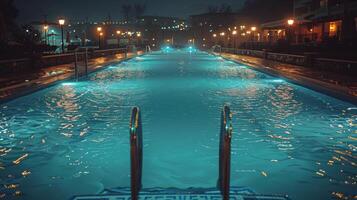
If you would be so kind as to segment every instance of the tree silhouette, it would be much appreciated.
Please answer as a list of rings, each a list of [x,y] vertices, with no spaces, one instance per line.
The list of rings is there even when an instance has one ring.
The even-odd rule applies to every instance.
[[[342,40],[348,41],[352,41],[357,39],[356,26],[356,22],[354,16],[351,12],[350,6],[351,0],[343,0],[344,6],[344,10],[342,20],[342,29],[341,34]]]
[[[217,6],[208,6],[208,13],[218,13],[219,9]]]
[[[222,4],[220,8],[220,13],[232,13],[232,7],[231,6],[226,4]]]
[[[135,16],[137,18],[141,17],[145,12],[146,10],[146,5],[139,4],[135,4],[134,6]]]
[[[18,12],[14,5],[14,0],[0,0],[0,41],[5,42],[11,38],[13,34],[18,28],[15,22],[15,20],[18,14]]]
[[[123,14],[123,16],[125,21],[129,21],[131,12],[132,10],[132,6],[129,4],[123,4],[121,7]]]
[[[241,10],[242,14],[243,14],[252,19],[258,23],[262,23],[270,21],[278,20],[290,17],[293,15],[293,0],[247,0],[243,6]]]

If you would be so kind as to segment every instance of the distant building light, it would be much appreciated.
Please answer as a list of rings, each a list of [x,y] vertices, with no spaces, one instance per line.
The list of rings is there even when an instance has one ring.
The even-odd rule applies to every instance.
[[[253,26],[252,28],[251,26],[251,31],[256,31],[257,29],[257,27]]]

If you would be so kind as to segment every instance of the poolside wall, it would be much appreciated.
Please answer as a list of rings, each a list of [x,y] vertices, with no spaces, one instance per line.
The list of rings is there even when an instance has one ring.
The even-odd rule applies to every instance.
[[[72,53],[60,54],[44,56],[39,56],[41,57],[31,59],[29,58],[24,59],[4,60],[0,60],[0,73],[7,73],[20,72],[36,68],[42,68],[59,65],[72,63],[75,62],[75,56],[74,52]],[[99,50],[91,51],[88,50],[88,59],[90,59],[107,56],[113,55],[126,52],[126,48],[122,48],[118,49]],[[84,52],[78,52],[79,60],[83,60]]]
[[[357,61],[343,60],[336,59],[320,58],[315,55],[317,54],[307,53],[304,55],[282,54],[278,53],[274,53],[266,51],[250,50],[244,49],[222,48],[222,52],[235,54],[240,55],[244,55],[276,61],[289,64],[308,67],[313,68],[320,69],[333,72],[337,72],[351,75],[352,74],[357,75]]]

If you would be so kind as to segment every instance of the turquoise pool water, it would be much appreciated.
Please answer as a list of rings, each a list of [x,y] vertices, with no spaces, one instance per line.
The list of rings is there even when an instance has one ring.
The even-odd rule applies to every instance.
[[[259,193],[274,194],[286,194],[295,200],[334,199],[336,195],[357,196],[357,124],[357,106],[321,94],[253,70],[243,65],[224,60],[203,52],[190,53],[183,51],[173,51],[168,53],[157,52],[139,57],[107,68],[90,76],[87,80],[63,83],[1,105],[0,116],[0,176],[1,182],[0,195],[6,199],[68,199],[73,195],[98,193],[105,188],[124,187],[129,186],[129,133],[128,129],[131,107],[140,106],[142,113],[144,140],[143,186],[147,188],[154,187],[175,187],[179,188],[198,187],[215,187],[218,174],[218,137],[220,125],[220,112],[224,104],[228,104],[233,112],[232,171],[232,186],[247,186]]]

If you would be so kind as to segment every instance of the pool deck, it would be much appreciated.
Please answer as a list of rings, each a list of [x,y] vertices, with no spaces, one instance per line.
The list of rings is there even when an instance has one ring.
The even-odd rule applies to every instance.
[[[357,105],[357,78],[355,77],[333,73],[305,67],[282,63],[265,59],[248,56],[239,55],[227,53],[223,53],[219,55],[223,58],[241,63],[249,66],[259,71],[283,78],[287,79],[292,82],[299,85],[321,92],[339,99],[347,101],[353,104]]]
[[[0,103],[8,101],[31,93],[37,91],[55,84],[60,81],[70,80],[74,78],[74,63],[66,64],[48,67],[39,70],[35,72],[30,72],[19,74],[0,74]],[[101,69],[106,66],[135,57],[137,54],[129,53],[126,59],[124,53],[109,56],[96,58],[88,60],[88,73],[90,73]],[[139,55],[143,52],[138,52]],[[83,69],[81,70],[83,74]]]

